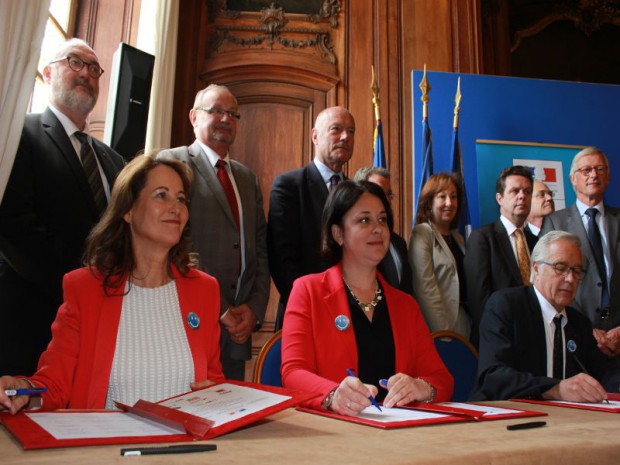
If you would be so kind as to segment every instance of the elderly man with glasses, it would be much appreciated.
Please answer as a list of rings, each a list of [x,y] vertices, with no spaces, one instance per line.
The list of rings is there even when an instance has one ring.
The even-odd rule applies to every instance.
[[[195,177],[190,198],[190,227],[193,250],[198,253],[198,267],[216,278],[220,286],[221,358],[225,377],[229,379],[244,380],[245,361],[251,358],[251,334],[263,322],[269,295],[270,278],[267,254],[267,231],[261,189],[256,175],[247,167],[229,157],[229,149],[236,137],[237,124],[240,119],[237,100],[226,86],[212,84],[197,93],[193,107],[189,112],[189,119],[194,129],[196,139],[192,145],[172,149],[160,155],[178,159],[186,163],[193,169]]]
[[[13,166],[0,209],[0,360],[0,374],[15,373],[30,375],[35,371],[39,357],[51,338],[50,326],[62,301],[62,278],[65,273],[81,266],[81,258],[86,237],[105,209],[114,180],[124,164],[122,157],[109,147],[88,134],[87,118],[97,102],[99,91],[99,79],[103,72],[96,54],[87,43],[79,39],[70,39],[62,44],[50,62],[43,69],[43,77],[48,89],[48,106],[43,113],[27,115]]]
[[[532,251],[531,285],[499,290],[488,299],[480,327],[480,343],[478,379],[470,400],[505,400],[513,398],[560,400],[579,402],[601,402],[607,399],[607,392],[618,392],[620,385],[620,366],[612,367],[612,361],[597,348],[589,319],[570,306],[581,281],[587,274],[584,269],[580,240],[576,235],[562,231],[553,231],[542,237]]]
[[[565,209],[560,210],[545,217],[541,234],[554,230],[561,230],[573,233],[580,238],[584,257],[584,264],[587,274],[580,286],[572,306],[587,316],[595,329],[594,334],[602,351],[609,356],[615,356],[616,362],[620,365],[620,291],[620,248],[618,244],[620,237],[620,209],[612,207],[604,203],[604,193],[610,181],[610,172],[608,158],[599,148],[588,147],[576,154],[570,167],[570,178],[577,197],[576,203]]]

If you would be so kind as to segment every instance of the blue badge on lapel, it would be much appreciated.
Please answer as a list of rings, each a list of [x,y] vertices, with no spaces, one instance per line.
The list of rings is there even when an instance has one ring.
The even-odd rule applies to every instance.
[[[350,324],[350,322],[349,318],[345,315],[340,314],[342,315],[338,315],[335,319],[335,324],[336,328],[340,331],[344,331],[349,328]]]
[[[187,322],[190,328],[194,329],[194,330],[199,328],[200,324],[200,319],[196,313],[194,312],[190,312],[187,317]]]

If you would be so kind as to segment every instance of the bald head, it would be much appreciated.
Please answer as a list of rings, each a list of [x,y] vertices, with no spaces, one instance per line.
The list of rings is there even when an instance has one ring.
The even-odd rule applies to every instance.
[[[351,159],[353,153],[355,130],[355,122],[353,117],[349,111],[343,107],[331,107],[320,112],[316,119],[314,127],[312,131],[312,141],[315,147],[315,157],[333,171],[337,173],[341,172],[343,165]]]

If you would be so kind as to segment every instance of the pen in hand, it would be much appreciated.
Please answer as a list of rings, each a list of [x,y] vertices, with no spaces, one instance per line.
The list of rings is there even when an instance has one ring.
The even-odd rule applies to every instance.
[[[375,407],[380,411],[382,411],[382,410],[378,403],[374,397],[375,396],[370,395],[368,398]],[[352,370],[348,368],[347,371],[346,369],[348,375],[352,377],[356,377]]]
[[[31,395],[41,394],[47,392],[47,388],[20,388],[16,389],[8,389],[4,390],[5,395],[10,397],[14,396]]]
[[[572,339],[567,342],[567,348],[572,357],[584,374],[589,375],[589,373],[585,367],[577,356],[576,352],[577,350],[577,345]],[[611,404],[610,403],[608,399],[603,399],[603,403]]]

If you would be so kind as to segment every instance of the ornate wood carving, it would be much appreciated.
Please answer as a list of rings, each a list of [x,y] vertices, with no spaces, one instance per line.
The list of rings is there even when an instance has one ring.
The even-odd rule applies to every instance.
[[[215,31],[211,38],[208,49],[210,53],[218,53],[228,52],[235,48],[262,48],[272,50],[283,49],[296,49],[300,51],[310,48],[314,48],[321,59],[333,65],[336,61],[330,30],[321,28],[319,24],[328,22],[332,28],[338,27],[338,16],[341,8],[339,0],[325,0],[317,13],[308,15],[294,14],[288,14],[284,8],[274,3],[258,12],[251,12],[227,10],[225,0],[209,0],[210,7],[209,21],[215,24]]]
[[[530,8],[545,12],[534,23],[522,28],[515,28],[510,51],[514,52],[519,46],[522,39],[536,35],[553,23],[559,21],[570,21],[580,30],[589,37],[596,31],[606,24],[620,25],[620,5],[617,1],[601,0],[559,0],[557,1],[538,2]],[[521,7],[527,7],[526,1]]]

